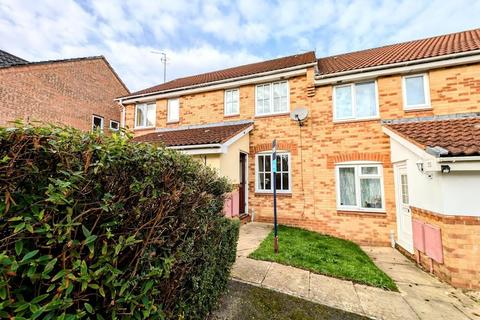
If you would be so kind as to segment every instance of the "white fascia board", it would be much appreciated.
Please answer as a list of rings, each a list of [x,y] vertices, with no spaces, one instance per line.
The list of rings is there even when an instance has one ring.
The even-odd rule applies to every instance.
[[[223,145],[224,147],[228,149],[229,146],[240,139],[244,136],[248,134],[249,132],[253,130],[253,125],[243,130],[239,133],[225,142]]]
[[[254,84],[274,81],[286,79],[297,76],[304,75],[307,73],[307,68],[316,64],[309,64],[290,68],[279,70],[272,72],[268,72],[246,77],[242,77],[231,79],[213,82],[196,86],[180,88],[167,92],[152,94],[147,94],[139,96],[121,98],[115,99],[125,104],[145,102],[154,101],[158,99],[171,98],[191,94],[223,89],[228,89],[250,84]]]
[[[385,134],[386,134],[392,139],[415,154],[419,157],[426,160],[432,160],[436,159],[435,157],[427,153],[427,152],[416,145],[397,134],[391,130],[383,126],[382,125],[382,129]]]
[[[315,77],[315,85],[318,86],[365,80],[375,78],[381,76],[385,76],[395,74],[406,74],[418,72],[422,72],[433,69],[480,62],[480,50],[476,50],[469,52],[460,54],[446,55],[438,57],[424,59],[386,65],[375,67],[360,69],[342,72],[326,75],[320,75]]]
[[[209,149],[178,149],[176,150],[180,152],[189,155],[197,155],[216,154],[220,154],[224,153],[221,148],[211,148]]]

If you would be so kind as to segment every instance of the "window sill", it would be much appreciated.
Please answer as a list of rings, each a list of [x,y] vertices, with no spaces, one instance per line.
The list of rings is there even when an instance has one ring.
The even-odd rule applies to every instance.
[[[350,123],[361,122],[368,122],[379,121],[380,119],[380,117],[376,117],[374,118],[356,119],[337,120],[333,120],[333,123],[336,124]]]
[[[410,108],[405,108],[404,106],[404,112],[409,113],[425,111],[431,111],[434,109],[430,106],[424,106],[426,107]]]
[[[260,192],[256,191],[255,194],[255,196],[262,196],[273,197],[273,192]],[[277,196],[282,197],[292,197],[292,193],[290,192],[277,192]]]
[[[255,115],[255,118],[265,118],[272,117],[283,116],[290,115],[290,112],[281,112],[283,113],[266,114],[259,115]]]
[[[229,115],[225,114],[224,117],[225,118],[229,118],[238,117],[240,116],[239,112],[238,114],[227,114]]]
[[[135,132],[136,131],[149,130],[155,129],[155,126],[151,126],[149,127],[134,127]]]
[[[362,216],[381,217],[386,217],[386,211],[381,211],[355,210],[349,209],[351,210],[342,209],[338,209],[337,207],[337,213],[338,215],[357,216]]]
[[[177,124],[181,121],[178,120],[174,120],[176,121],[168,121],[166,122],[167,126],[169,124]]]

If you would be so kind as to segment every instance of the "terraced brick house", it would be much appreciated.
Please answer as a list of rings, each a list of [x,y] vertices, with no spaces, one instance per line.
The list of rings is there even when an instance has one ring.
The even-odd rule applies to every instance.
[[[73,126],[78,129],[86,131],[98,128],[106,132],[119,129],[121,112],[119,105],[112,100],[117,96],[130,94],[128,89],[104,57],[100,56],[48,61],[30,62],[4,51],[0,50],[0,126],[12,126],[11,122],[19,119],[25,122],[36,123],[50,123]]]
[[[462,32],[328,57],[318,58],[311,52],[178,79],[124,96],[117,100],[123,105],[123,123],[134,132],[136,140],[166,145],[196,157],[229,178],[237,187],[226,210],[230,214],[249,214],[254,221],[273,221],[272,176],[272,140],[277,139],[277,180],[279,222],[349,239],[361,244],[395,246],[441,278],[457,287],[480,288],[480,90],[480,29]],[[306,108],[310,113],[301,126],[289,116],[298,107]]]

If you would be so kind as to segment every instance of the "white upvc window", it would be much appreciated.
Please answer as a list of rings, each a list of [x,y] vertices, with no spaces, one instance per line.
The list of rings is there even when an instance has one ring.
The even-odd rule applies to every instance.
[[[362,211],[370,211],[385,212],[385,207],[383,177],[383,168],[381,164],[375,163],[369,163],[358,162],[354,163],[336,164],[337,206],[337,210]]]
[[[137,104],[135,110],[135,128],[150,128],[155,127],[156,113],[156,104],[154,103],[150,103],[148,104]]]
[[[110,120],[109,127],[110,130],[114,131],[118,131],[120,126],[120,123],[118,121],[114,120]]]
[[[238,115],[239,113],[239,89],[228,89],[230,90],[225,90],[224,105],[224,115],[228,116],[233,115]]]
[[[262,153],[256,155],[256,192],[263,193],[269,193],[273,192],[273,168],[272,153]],[[291,193],[291,160],[290,153],[284,152],[277,152],[276,161],[277,172],[276,175],[276,188],[279,193]]]
[[[430,104],[429,83],[427,74],[417,74],[415,75],[409,75],[403,77],[403,94],[404,108],[405,110],[426,109],[430,108]]]
[[[100,116],[94,115],[92,115],[92,131],[98,130],[103,131],[104,127],[104,118]]]
[[[180,106],[179,102],[179,98],[172,98],[174,99],[169,99],[167,103],[167,122],[178,122],[179,120]]]
[[[288,81],[281,81],[277,82],[257,85],[256,88],[256,115],[265,115],[287,113],[289,110],[289,90]]]
[[[370,81],[366,82],[354,83],[335,86],[333,91],[333,117],[334,121],[358,120],[379,118],[379,113],[377,87],[376,81]]]

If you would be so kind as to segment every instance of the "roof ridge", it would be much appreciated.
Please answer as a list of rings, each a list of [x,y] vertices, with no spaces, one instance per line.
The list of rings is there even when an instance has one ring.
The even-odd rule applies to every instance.
[[[463,34],[469,32],[476,31],[480,31],[480,28],[476,28],[472,29],[466,30],[444,34],[441,34],[434,36],[424,38],[420,38],[401,42],[397,42],[376,47],[371,47],[369,48],[352,51],[326,56],[318,58],[317,61],[324,59],[331,58],[335,58],[341,56],[348,55],[365,52],[394,46],[399,45],[407,45],[416,42],[421,41],[425,41],[437,39],[442,37],[446,37],[459,34]],[[457,43],[467,43],[469,40],[462,40]]]

